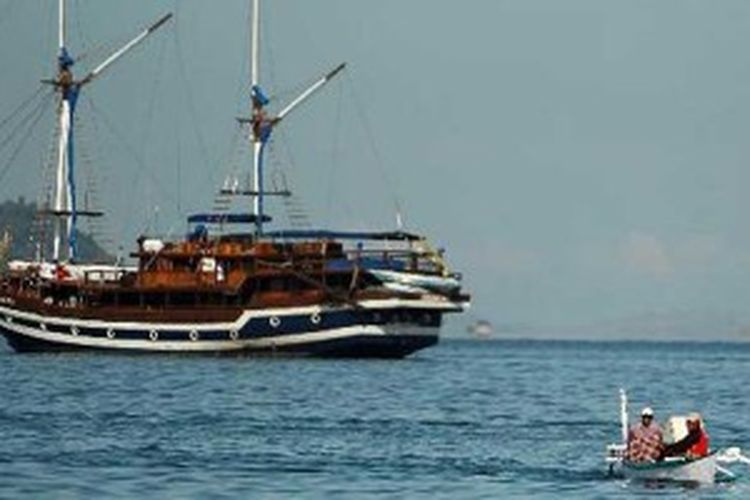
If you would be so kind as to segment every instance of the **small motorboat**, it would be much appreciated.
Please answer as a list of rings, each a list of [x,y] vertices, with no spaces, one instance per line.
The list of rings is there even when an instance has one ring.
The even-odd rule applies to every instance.
[[[722,465],[742,463],[750,466],[750,458],[743,455],[739,447],[730,447],[720,451],[712,450],[708,455],[700,457],[676,456],[648,462],[633,462],[627,459],[628,423],[627,396],[625,390],[620,389],[620,403],[622,442],[608,445],[605,459],[611,476],[643,481],[692,483],[697,484],[710,484],[720,481],[730,481],[736,479],[737,474]],[[665,441],[669,443],[680,439],[686,434],[675,424],[684,421],[684,417],[672,417],[666,421],[670,424],[665,435]]]

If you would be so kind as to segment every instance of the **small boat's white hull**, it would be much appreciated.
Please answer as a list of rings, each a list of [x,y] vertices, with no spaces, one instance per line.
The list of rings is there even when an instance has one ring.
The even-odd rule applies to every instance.
[[[625,478],[650,481],[667,481],[701,483],[714,483],[716,478],[717,466],[716,454],[712,454],[706,457],[694,460],[687,460],[683,458],[668,458],[664,461],[638,464],[623,462],[620,469]]]
[[[441,293],[453,293],[460,289],[460,281],[453,277],[440,276],[381,269],[368,269],[368,272],[384,283],[385,287],[398,292],[419,293],[427,291],[431,291]]]

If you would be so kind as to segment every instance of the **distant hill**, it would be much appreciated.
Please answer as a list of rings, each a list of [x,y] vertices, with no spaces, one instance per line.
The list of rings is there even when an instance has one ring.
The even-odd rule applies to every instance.
[[[19,258],[29,259],[34,257],[36,253],[36,246],[39,236],[41,222],[37,216],[37,208],[35,202],[27,203],[24,198],[20,198],[16,201],[7,201],[0,203],[0,247],[5,246],[10,248],[0,248],[0,261],[4,258],[10,259]],[[110,261],[114,260],[91,236],[82,231],[78,231],[79,251],[81,260],[90,261]],[[45,255],[49,256],[52,252],[51,232],[48,228],[47,233]],[[11,238],[3,243],[6,234]]]

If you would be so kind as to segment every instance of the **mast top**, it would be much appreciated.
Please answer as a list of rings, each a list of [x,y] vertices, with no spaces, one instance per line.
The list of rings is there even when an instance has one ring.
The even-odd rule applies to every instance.
[[[58,39],[59,43],[58,46],[62,54],[65,48],[65,0],[59,0],[58,5],[59,22],[58,31]]]
[[[251,83],[252,87],[258,87],[260,75],[259,74],[259,36],[260,26],[259,22],[260,8],[260,4],[259,0],[252,0],[251,36]]]

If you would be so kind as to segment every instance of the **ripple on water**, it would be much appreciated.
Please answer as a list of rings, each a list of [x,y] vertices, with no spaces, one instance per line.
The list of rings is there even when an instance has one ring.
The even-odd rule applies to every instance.
[[[742,416],[750,414],[750,390],[741,375],[749,369],[750,346],[680,344],[671,349],[669,345],[536,342],[448,342],[401,362],[240,359],[74,355],[19,356],[0,351],[0,465],[0,497],[196,497],[367,497],[398,498],[607,497],[654,492],[642,486],[608,478],[601,458],[605,444],[619,437],[617,389],[629,386],[633,405],[654,404],[659,414],[700,409],[706,417],[714,444],[736,444],[750,450],[750,425]],[[750,497],[749,481],[700,490],[699,494]],[[671,486],[658,494],[680,496],[686,491]],[[717,377],[703,377],[709,366]]]

